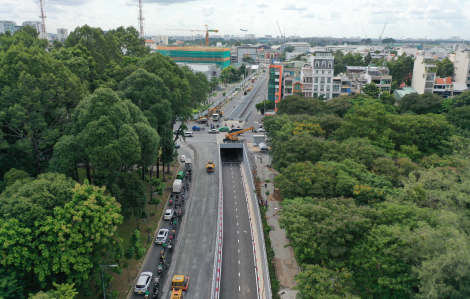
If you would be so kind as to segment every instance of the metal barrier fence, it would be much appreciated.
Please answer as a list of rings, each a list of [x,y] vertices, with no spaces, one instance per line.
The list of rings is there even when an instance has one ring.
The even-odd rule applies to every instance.
[[[221,160],[220,149],[219,150],[219,187],[218,210],[216,244],[214,260],[214,265],[213,274],[212,278],[211,299],[218,299],[220,294],[220,281],[221,275],[222,257],[223,235],[223,192],[222,169],[222,164]]]

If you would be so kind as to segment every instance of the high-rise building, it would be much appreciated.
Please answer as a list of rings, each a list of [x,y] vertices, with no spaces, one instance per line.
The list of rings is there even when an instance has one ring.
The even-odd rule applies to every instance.
[[[468,86],[466,87],[470,87],[470,51],[466,50],[468,51],[459,51],[455,53],[454,64],[454,77],[453,77],[455,82],[463,82]]]
[[[247,57],[251,57],[253,62],[258,60],[257,54],[257,50],[259,50],[255,47],[245,46],[239,46],[241,47],[237,47],[238,63],[240,63],[244,62],[243,59],[243,58]]]
[[[38,31],[38,32],[41,37],[42,29],[42,22],[36,21],[26,21],[22,23],[22,26],[30,26],[34,28]]]
[[[16,22],[12,21],[2,20],[0,20],[0,33],[6,33],[6,31],[9,31],[10,33],[14,33],[15,31]]]
[[[282,96],[282,82],[283,66],[281,65],[269,65],[269,69],[268,90],[268,100],[273,102],[276,104],[281,100]],[[275,108],[276,112],[277,108]]]
[[[417,55],[414,64],[412,79],[411,87],[419,94],[432,93],[436,76],[437,68],[436,64],[439,59],[422,55]]]
[[[58,28],[57,31],[57,37],[60,42],[65,42],[66,38],[67,40],[68,34],[68,30],[64,28]]]
[[[326,100],[332,99],[333,84],[334,68],[334,58],[331,51],[315,51],[314,56],[310,56],[310,62],[312,73],[313,96],[322,97]],[[303,83],[304,87],[307,87],[305,83]]]
[[[168,45],[168,36],[166,35],[160,35],[158,36],[153,36],[151,39],[155,41],[157,45],[166,46]]]
[[[223,69],[230,64],[230,48],[203,47],[187,46],[157,46],[156,48],[157,52],[169,57],[173,60],[177,62],[192,63],[202,63],[215,64]]]

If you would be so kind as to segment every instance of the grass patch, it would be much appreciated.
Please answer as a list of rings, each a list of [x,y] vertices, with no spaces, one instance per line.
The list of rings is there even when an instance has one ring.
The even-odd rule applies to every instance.
[[[267,259],[269,271],[271,286],[272,294],[274,299],[280,299],[280,295],[276,294],[280,291],[280,283],[277,279],[274,266],[274,260],[275,254],[270,240],[269,233],[271,229],[267,222],[266,213],[269,207],[260,206],[260,211],[262,220],[264,235],[265,244],[267,253]]]

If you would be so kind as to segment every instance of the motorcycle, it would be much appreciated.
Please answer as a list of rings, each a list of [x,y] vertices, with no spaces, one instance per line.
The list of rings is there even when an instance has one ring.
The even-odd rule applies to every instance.
[[[173,199],[170,199],[169,204],[169,206],[172,206],[173,201],[171,200]]]
[[[161,274],[163,270],[163,266],[161,262],[158,267],[158,274],[160,275]]]
[[[168,250],[171,251],[172,251],[173,244],[174,243],[170,241],[169,245],[168,246]]]

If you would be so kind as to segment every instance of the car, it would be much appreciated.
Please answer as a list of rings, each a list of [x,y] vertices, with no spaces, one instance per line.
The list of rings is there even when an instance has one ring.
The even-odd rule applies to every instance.
[[[180,160],[181,162],[185,162],[186,158],[185,155],[181,155]]]
[[[134,291],[137,294],[145,294],[148,290],[150,286],[151,280],[152,282],[153,273],[151,272],[142,272],[137,281]]]
[[[207,131],[209,132],[207,133],[212,134],[216,134],[220,132],[216,129],[212,129]]]
[[[168,209],[165,211],[164,218],[166,220],[171,220],[172,217],[174,213],[174,210],[172,209]]]
[[[176,143],[175,142],[175,147],[176,149],[180,148],[180,144]]]
[[[184,137],[193,137],[193,132],[184,132]]]
[[[169,231],[168,229],[160,229],[158,232],[155,243],[157,244],[161,244],[166,243],[166,241],[168,237]]]
[[[259,128],[258,131],[261,132],[265,132],[267,131],[263,128]]]

